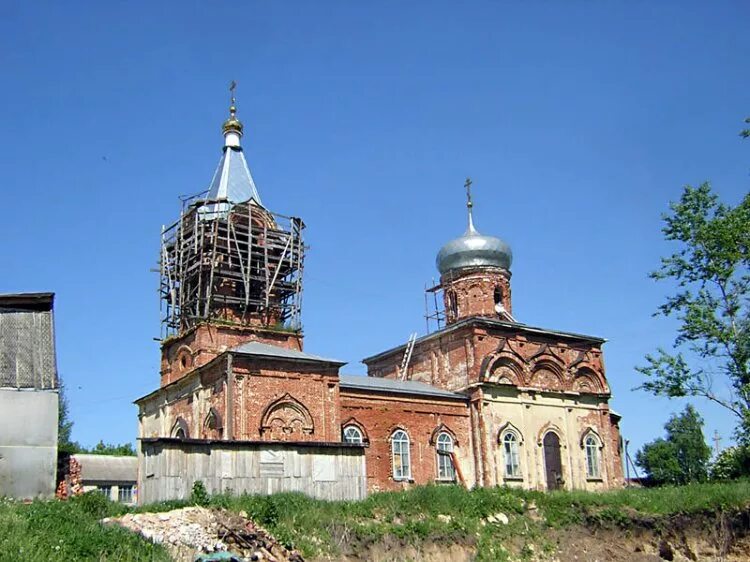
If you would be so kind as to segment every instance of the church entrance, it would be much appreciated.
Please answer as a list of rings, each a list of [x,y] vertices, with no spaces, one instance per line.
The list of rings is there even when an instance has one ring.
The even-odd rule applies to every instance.
[[[563,483],[560,444],[559,438],[554,432],[548,432],[543,439],[543,444],[547,489],[554,490],[561,488]]]

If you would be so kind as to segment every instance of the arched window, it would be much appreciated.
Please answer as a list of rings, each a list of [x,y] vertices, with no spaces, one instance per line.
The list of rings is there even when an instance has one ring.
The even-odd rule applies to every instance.
[[[600,445],[599,441],[595,435],[589,434],[585,439],[586,466],[587,476],[589,478],[601,478],[600,461]]]
[[[346,443],[363,444],[363,437],[362,433],[360,429],[354,425],[349,425],[344,428],[343,433],[343,441]]]
[[[173,426],[171,432],[172,437],[179,439],[185,439],[189,438],[188,426],[186,422],[182,417],[178,417]]]
[[[220,439],[223,428],[220,415],[214,407],[211,407],[204,421],[204,436],[208,439]]]
[[[513,430],[508,430],[503,434],[502,439],[504,457],[505,473],[505,477],[517,478],[521,476],[519,449],[519,439],[517,434]]]
[[[456,318],[458,314],[458,310],[456,296],[452,290],[447,293],[449,312],[451,318]]]
[[[493,298],[494,296],[495,311],[499,313],[505,312],[503,301],[503,291],[501,286],[495,286]]]
[[[410,443],[409,438],[405,431],[401,430],[396,430],[391,437],[393,476],[394,480],[408,480],[411,478],[410,459]]]
[[[437,476],[439,480],[455,481],[455,468],[453,464],[452,455],[454,447],[453,438],[446,432],[441,432],[436,440],[437,466]]]

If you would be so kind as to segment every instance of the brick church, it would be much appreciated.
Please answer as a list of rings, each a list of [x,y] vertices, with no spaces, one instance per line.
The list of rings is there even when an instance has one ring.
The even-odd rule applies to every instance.
[[[184,496],[192,478],[206,480],[210,491],[260,492],[300,490],[323,498],[355,498],[375,490],[392,490],[432,482],[455,483],[471,487],[505,485],[536,489],[606,489],[623,484],[619,416],[609,408],[610,391],[605,374],[601,338],[525,325],[512,316],[511,249],[501,239],[480,234],[473,224],[469,180],[467,232],[444,245],[436,256],[441,283],[430,289],[439,305],[437,330],[365,359],[368,376],[342,375],[343,362],[314,355],[305,349],[300,315],[305,251],[301,218],[276,214],[264,206],[239,143],[244,132],[232,97],[229,117],[223,125],[224,149],[207,192],[184,202],[178,221],[162,230],[160,265],[163,332],[160,388],[136,401],[139,411],[139,488],[145,501]]]

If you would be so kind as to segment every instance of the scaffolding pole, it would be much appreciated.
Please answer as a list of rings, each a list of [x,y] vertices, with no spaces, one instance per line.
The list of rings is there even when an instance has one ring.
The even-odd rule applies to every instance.
[[[176,223],[162,229],[159,270],[160,274],[159,292],[162,303],[162,338],[188,329],[203,321],[214,320],[237,325],[257,324],[272,328],[299,329],[300,323],[303,263],[306,248],[302,235],[304,224],[300,219],[272,213],[252,201],[233,205],[226,201],[199,200],[188,205],[184,202],[180,218]]]

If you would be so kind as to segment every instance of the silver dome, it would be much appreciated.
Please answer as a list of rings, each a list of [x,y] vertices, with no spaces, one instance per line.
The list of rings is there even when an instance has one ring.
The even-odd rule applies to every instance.
[[[469,229],[460,237],[450,241],[441,248],[436,259],[436,264],[441,276],[450,271],[464,268],[490,266],[509,270],[512,262],[512,251],[508,244],[499,238],[481,235],[470,222]]]

